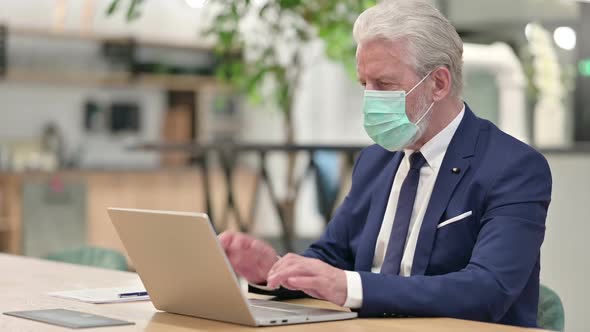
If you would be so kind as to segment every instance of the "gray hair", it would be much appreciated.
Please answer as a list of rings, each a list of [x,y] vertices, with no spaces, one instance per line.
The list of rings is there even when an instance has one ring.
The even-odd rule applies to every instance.
[[[394,41],[407,39],[410,61],[419,76],[424,76],[442,65],[448,68],[452,76],[452,95],[456,97],[460,96],[463,87],[462,68],[463,43],[455,28],[451,24],[432,4],[423,0],[385,0],[363,12],[357,19],[354,25],[353,34],[355,41],[359,45],[363,42],[375,39],[382,39]]]

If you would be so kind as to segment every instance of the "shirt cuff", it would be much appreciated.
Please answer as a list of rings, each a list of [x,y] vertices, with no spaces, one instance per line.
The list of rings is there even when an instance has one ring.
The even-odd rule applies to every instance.
[[[359,272],[345,271],[347,282],[347,297],[343,307],[351,309],[358,309],[362,307],[363,296],[362,283]]]

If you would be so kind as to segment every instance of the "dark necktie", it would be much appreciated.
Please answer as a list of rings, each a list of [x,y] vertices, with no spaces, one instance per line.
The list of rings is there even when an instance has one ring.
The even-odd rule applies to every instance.
[[[397,208],[386,252],[381,270],[381,274],[394,275],[398,276],[408,233],[415,200],[420,177],[420,169],[425,165],[426,161],[421,152],[415,152],[410,157],[410,169],[402,185],[398,201]]]

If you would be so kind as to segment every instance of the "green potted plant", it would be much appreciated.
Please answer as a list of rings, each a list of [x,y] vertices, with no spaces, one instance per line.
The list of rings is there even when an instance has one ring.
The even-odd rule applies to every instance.
[[[217,69],[217,77],[248,96],[255,103],[271,100],[284,113],[285,141],[288,144],[294,143],[296,132],[293,119],[294,101],[306,66],[303,60],[306,48],[310,43],[319,39],[324,42],[326,55],[331,59],[342,64],[353,74],[355,66],[355,46],[352,37],[352,26],[358,15],[365,9],[376,4],[376,0],[218,0],[209,2],[206,9],[210,11],[211,21],[205,32],[205,38],[209,38],[213,43],[215,52],[222,61]],[[291,232],[294,219],[294,206],[298,190],[295,172],[295,153],[288,156],[287,193],[281,204],[284,215],[290,228],[285,232]],[[126,6],[128,20],[134,20],[140,16],[140,7],[146,0],[113,0],[109,9],[110,14]],[[258,30],[258,39],[253,41],[243,28],[244,21],[252,18]]]

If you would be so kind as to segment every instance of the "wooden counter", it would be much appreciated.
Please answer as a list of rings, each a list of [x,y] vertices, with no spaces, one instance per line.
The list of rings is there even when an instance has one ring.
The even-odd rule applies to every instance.
[[[0,173],[0,250],[15,254],[23,253],[23,213],[23,187],[27,182],[46,183],[50,191],[54,185],[58,191],[60,184],[71,182],[85,184],[86,192],[85,220],[86,226],[86,244],[116,249],[125,252],[107,216],[106,207],[117,207],[168,210],[175,211],[197,211],[202,212],[206,209],[201,184],[203,180],[199,168],[190,169],[115,171],[68,171],[53,173]],[[238,193],[238,205],[241,211],[246,211],[252,202],[254,197],[250,193],[256,176],[248,170],[240,170],[236,176],[236,189]],[[212,171],[210,175],[210,186],[213,193],[213,208],[217,216],[224,209],[225,185],[220,171]]]

